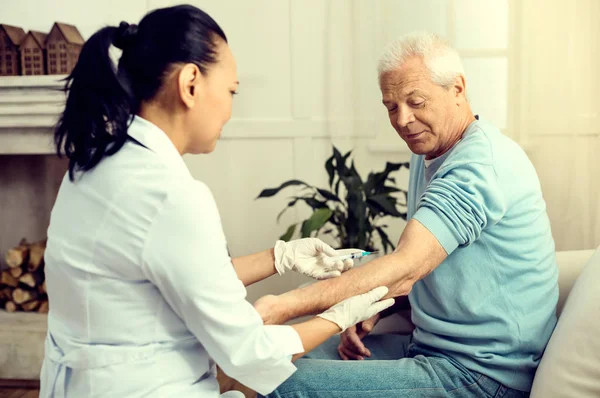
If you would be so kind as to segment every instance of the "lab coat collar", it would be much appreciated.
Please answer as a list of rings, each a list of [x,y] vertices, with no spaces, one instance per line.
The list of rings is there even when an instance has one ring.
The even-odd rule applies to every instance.
[[[181,155],[177,150],[172,142],[164,131],[154,124],[147,120],[137,115],[133,115],[131,124],[128,129],[128,135],[148,149],[155,153],[169,166],[182,173],[190,175],[189,171]]]

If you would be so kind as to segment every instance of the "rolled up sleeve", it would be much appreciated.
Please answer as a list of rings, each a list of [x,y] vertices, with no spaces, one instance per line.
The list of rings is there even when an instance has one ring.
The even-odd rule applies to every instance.
[[[144,253],[144,268],[148,278],[155,284],[167,302],[184,321],[209,354],[227,375],[262,394],[268,394],[295,372],[296,368],[291,361],[291,356],[304,351],[299,335],[291,326],[265,326],[259,314],[246,299],[246,289],[237,277],[229,256],[218,210],[211,193],[205,185],[199,182],[195,182],[170,193],[160,211],[156,216],[148,236]]]
[[[414,218],[426,227],[438,240],[448,254],[452,253],[458,246],[469,245],[478,239],[484,229],[495,224],[502,218],[506,211],[506,201],[493,166],[489,164],[473,163],[467,163],[455,164],[440,171],[427,186],[423,194]]]

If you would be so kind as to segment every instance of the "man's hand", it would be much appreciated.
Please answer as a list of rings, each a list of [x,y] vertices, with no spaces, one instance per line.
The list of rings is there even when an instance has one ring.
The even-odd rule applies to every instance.
[[[354,326],[350,327],[344,332],[342,333],[340,343],[338,347],[338,353],[341,359],[346,360],[363,360],[365,356],[370,357],[371,353],[365,345],[363,344],[362,339],[369,334],[380,319],[380,314],[378,313],[372,317]]]
[[[333,259],[334,257],[360,250],[356,249],[336,250],[319,239],[315,238],[305,238],[303,239],[293,240],[289,242],[277,241],[274,249],[275,261],[275,267],[278,273],[282,275],[289,270],[293,270],[300,273],[315,279],[327,279],[340,276],[342,272],[346,271],[351,268],[354,264],[352,259],[342,261]]]

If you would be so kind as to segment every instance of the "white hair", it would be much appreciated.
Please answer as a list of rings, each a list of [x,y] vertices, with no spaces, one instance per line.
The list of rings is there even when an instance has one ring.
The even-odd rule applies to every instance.
[[[409,59],[416,56],[422,58],[431,76],[432,82],[440,86],[448,88],[452,85],[457,76],[464,75],[464,71],[460,57],[457,51],[453,48],[444,40],[436,34],[428,32],[414,32],[403,36],[388,44],[385,49],[379,60],[378,67],[378,74],[380,79],[382,74],[396,69]]]

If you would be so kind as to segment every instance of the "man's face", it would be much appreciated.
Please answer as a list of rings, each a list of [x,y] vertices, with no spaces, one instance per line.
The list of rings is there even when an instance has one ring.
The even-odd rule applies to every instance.
[[[388,111],[390,122],[400,136],[407,144],[412,152],[416,154],[426,155],[427,160],[441,155],[453,145],[453,127],[458,121],[459,109],[458,105],[462,100],[461,95],[464,91],[464,79],[458,79],[457,84],[447,89],[433,83],[428,71],[421,57],[411,57],[398,68],[380,75],[380,87],[382,94],[382,100]]]

